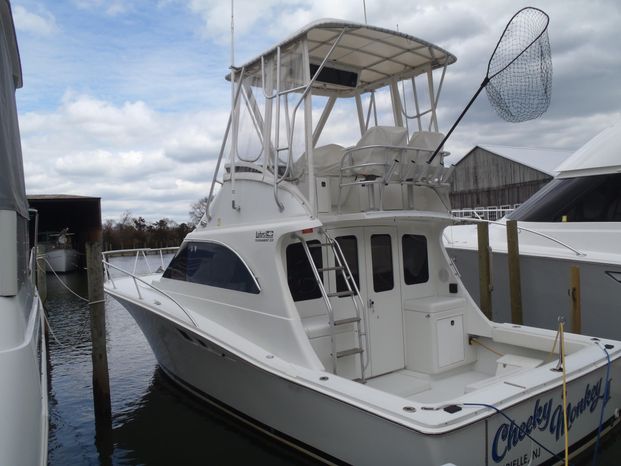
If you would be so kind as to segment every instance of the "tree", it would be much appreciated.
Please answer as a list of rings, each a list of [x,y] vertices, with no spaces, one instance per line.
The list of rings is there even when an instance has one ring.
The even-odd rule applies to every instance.
[[[207,209],[208,199],[208,195],[191,204],[191,210],[188,212],[190,217],[190,224],[194,226],[198,224],[204,215]]]

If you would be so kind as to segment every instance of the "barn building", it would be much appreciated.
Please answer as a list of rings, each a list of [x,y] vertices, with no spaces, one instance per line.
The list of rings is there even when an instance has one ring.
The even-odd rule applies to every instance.
[[[453,209],[473,209],[479,207],[488,207],[513,206],[525,201],[556,175],[555,168],[571,155],[574,151],[549,149],[515,147],[492,145],[477,145],[456,163],[451,180],[451,201]]]

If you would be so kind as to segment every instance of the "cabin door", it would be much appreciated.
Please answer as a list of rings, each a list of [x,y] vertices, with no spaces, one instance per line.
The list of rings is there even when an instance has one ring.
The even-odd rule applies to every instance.
[[[330,231],[331,236],[339,242],[361,292],[361,296],[366,305],[369,345],[369,356],[370,361],[367,376],[373,376],[404,368],[404,354],[403,323],[398,266],[397,232],[395,227],[367,227],[365,228],[344,228]],[[352,316],[352,304],[350,298],[334,298],[332,302],[336,319]],[[345,290],[344,282],[330,283],[330,288],[339,291]]]
[[[366,227],[365,233],[367,291],[366,289],[370,345],[370,376],[377,375],[404,368],[404,359],[403,318],[401,300],[400,279],[398,266],[399,262],[397,251],[397,232],[395,227]]]

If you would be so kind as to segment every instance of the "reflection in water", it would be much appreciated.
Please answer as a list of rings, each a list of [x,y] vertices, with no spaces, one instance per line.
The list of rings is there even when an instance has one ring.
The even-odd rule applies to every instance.
[[[89,310],[85,303],[67,292],[51,274],[48,278],[48,299],[46,306],[50,323],[60,343],[49,337],[50,370],[49,399],[50,417],[49,466],[82,465],[179,465],[313,464],[313,460],[258,432],[183,391],[160,370],[144,337],[131,317],[116,301],[106,297],[106,321],[113,421],[111,437],[96,435],[92,399]],[[598,462],[600,466],[617,464],[621,448],[621,435],[619,431],[605,442]],[[63,281],[80,295],[87,296],[86,275],[79,272],[60,276]],[[572,462],[575,466],[591,464],[592,451],[588,451],[581,460]],[[134,263],[126,258],[121,261],[130,271]]]

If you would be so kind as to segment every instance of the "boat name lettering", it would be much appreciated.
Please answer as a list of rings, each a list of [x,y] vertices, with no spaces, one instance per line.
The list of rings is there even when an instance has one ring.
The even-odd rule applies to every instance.
[[[260,231],[256,231],[255,234],[255,242],[273,242],[274,238],[274,231],[272,230],[264,230]]]
[[[564,425],[562,401],[554,406],[554,397],[544,401],[539,397],[535,402],[532,414],[524,422],[510,421],[501,424],[494,435],[491,452],[493,461],[497,463],[501,462],[509,452],[530,434],[537,430],[555,435],[557,442],[564,433]],[[583,396],[574,403],[567,403],[568,432],[577,419],[585,412],[593,413],[597,408],[600,399],[604,399],[604,406],[610,398],[609,387],[602,391],[602,377],[592,386],[588,383],[585,388]],[[607,385],[611,384],[609,379]]]

